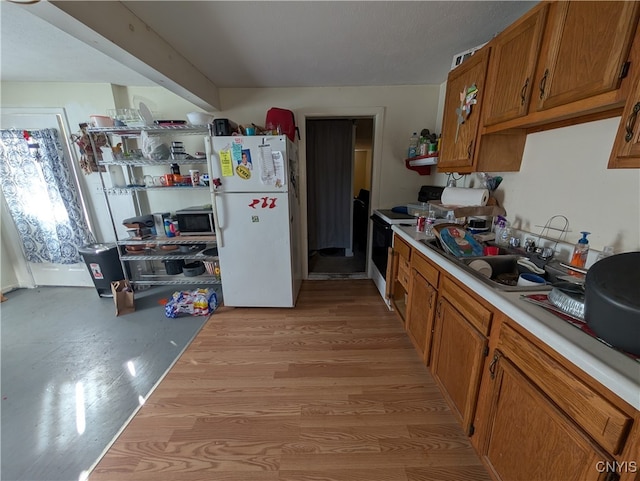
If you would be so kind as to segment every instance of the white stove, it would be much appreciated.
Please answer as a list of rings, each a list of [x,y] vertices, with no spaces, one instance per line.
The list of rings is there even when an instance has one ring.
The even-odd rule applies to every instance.
[[[388,259],[388,250],[392,245],[393,233],[390,225],[416,225],[416,217],[407,214],[395,212],[390,209],[376,209],[371,217],[373,226],[372,231],[372,235],[371,258],[373,266],[372,271],[372,278],[383,298],[385,297],[386,283],[386,274]]]
[[[416,217],[405,213],[394,212],[401,209],[379,209],[373,211],[371,218],[373,226],[371,252],[372,267],[370,271],[373,279],[384,300],[386,287],[386,281],[385,281],[388,256],[388,250],[392,245],[393,236],[392,225],[402,225],[415,226],[417,221]],[[417,202],[427,202],[431,200],[440,200],[444,187],[424,185],[419,190]],[[389,305],[389,301],[385,298],[385,302]]]

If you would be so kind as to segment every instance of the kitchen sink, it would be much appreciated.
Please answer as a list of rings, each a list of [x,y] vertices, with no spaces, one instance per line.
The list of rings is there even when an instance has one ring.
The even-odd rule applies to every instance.
[[[549,284],[545,284],[538,286],[517,286],[517,282],[519,274],[517,261],[525,256],[507,248],[499,247],[498,255],[486,256],[462,257],[456,257],[449,253],[443,250],[437,238],[431,239],[421,239],[420,242],[457,265],[476,278],[492,288],[504,291],[546,291],[553,287]],[[478,260],[486,262],[491,268],[491,277],[488,277],[469,265]]]

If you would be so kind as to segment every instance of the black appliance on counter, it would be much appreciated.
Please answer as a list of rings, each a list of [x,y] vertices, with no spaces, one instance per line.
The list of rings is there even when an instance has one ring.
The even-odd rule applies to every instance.
[[[384,279],[386,280],[386,274],[388,259],[388,248],[392,246],[393,234],[391,227],[392,224],[405,225],[414,225],[416,221],[416,217],[391,209],[380,209],[375,211],[370,218],[373,224],[372,233],[372,238],[371,259]],[[444,187],[434,186],[422,186],[418,194],[418,202],[427,202],[431,200],[440,200]]]
[[[238,126],[235,122],[229,120],[229,119],[222,118],[220,119],[214,119],[214,136],[230,136],[237,130]]]

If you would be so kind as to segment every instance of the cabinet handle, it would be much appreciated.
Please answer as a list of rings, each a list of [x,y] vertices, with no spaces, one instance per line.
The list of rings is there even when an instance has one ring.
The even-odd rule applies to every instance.
[[[640,102],[635,104],[635,105],[632,111],[627,120],[625,130],[626,128],[625,142],[629,142],[633,139],[634,133],[633,131],[637,117],[637,115],[640,110]]]
[[[521,105],[524,105],[526,100],[526,94],[529,83],[529,77],[527,77],[527,78],[523,87],[522,87],[520,96],[521,98]]]
[[[467,150],[468,158],[471,159],[472,155],[473,140],[471,141],[470,142]]]
[[[502,353],[498,350],[496,350],[493,357],[488,369],[490,373],[490,377],[492,380],[496,378],[495,377],[496,365],[500,357],[502,357]]]
[[[547,78],[549,73],[549,69],[546,69],[542,78],[539,85],[540,95],[540,99],[543,99],[545,93],[546,83]]]

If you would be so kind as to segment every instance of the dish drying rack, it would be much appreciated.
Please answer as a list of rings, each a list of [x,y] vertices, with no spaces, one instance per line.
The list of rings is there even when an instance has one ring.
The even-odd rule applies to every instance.
[[[569,221],[567,217],[563,215],[554,215],[548,219],[544,226],[536,225],[536,227],[541,227],[542,229],[536,240],[530,237],[525,240],[525,251],[530,252],[535,251],[541,260],[548,261],[554,257],[557,251],[557,246],[559,242],[566,242],[566,236],[569,231]],[[545,239],[551,241],[555,241],[552,247],[539,247],[541,239]],[[559,232],[558,236],[552,237],[551,231]]]

